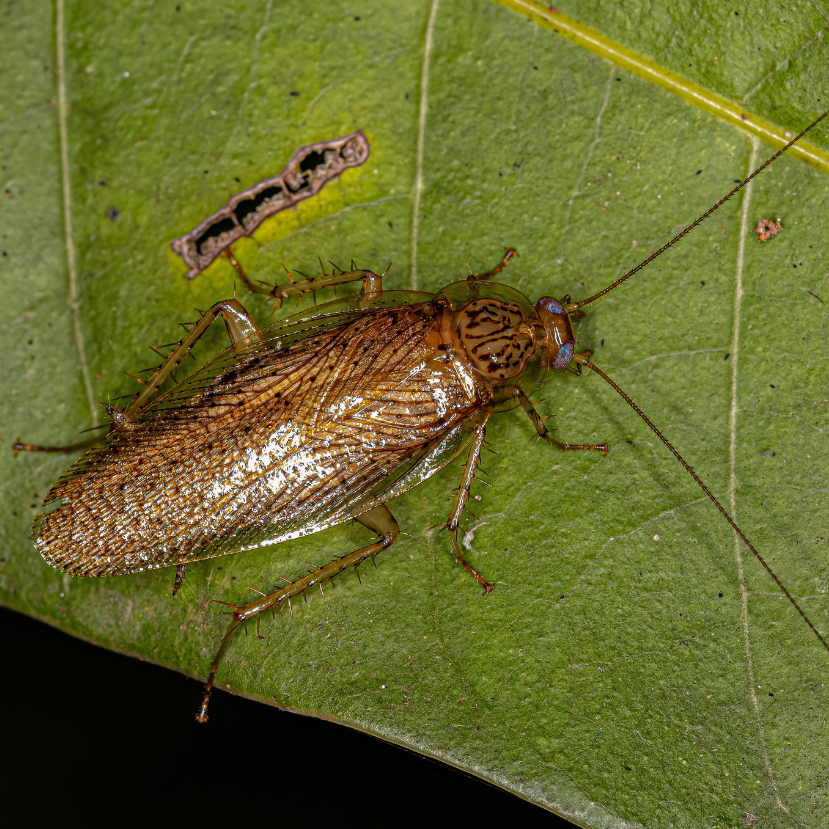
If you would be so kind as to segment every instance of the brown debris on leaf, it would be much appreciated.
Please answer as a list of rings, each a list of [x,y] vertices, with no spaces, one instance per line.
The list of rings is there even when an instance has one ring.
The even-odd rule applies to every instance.
[[[268,178],[232,197],[225,206],[204,220],[190,232],[172,242],[171,247],[189,267],[187,277],[191,279],[198,275],[226,249],[242,236],[249,236],[264,219],[318,193],[326,183],[338,177],[345,169],[363,164],[370,154],[369,144],[362,132],[358,131],[343,137],[300,147],[293,155],[279,175]]]
[[[758,233],[757,240],[759,242],[763,242],[770,239],[782,230],[781,220],[779,216],[776,221],[761,219],[758,224],[757,228],[752,232]]]

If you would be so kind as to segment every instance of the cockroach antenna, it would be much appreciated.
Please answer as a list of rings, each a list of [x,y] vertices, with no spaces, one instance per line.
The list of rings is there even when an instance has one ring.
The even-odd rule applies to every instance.
[[[644,413],[618,385],[618,384],[582,354],[575,354],[574,359],[600,376],[618,393],[649,427],[677,459],[729,523],[740,538],[747,546],[769,574],[783,593],[789,600],[824,647],[829,653],[829,644],[818,631],[794,598],[763,558],[747,538],[733,519],[690,466],[670,442]]]
[[[821,115],[787,144],[778,151],[708,210],[669,241],[636,266],[603,290],[587,299],[574,303],[565,302],[564,307],[568,314],[593,302],[609,293],[666,251],[707,218],[727,201],[744,187],[755,177],[829,115],[829,110]]]
[[[829,652],[829,645],[778,577],[751,543],[727,511],[671,443],[654,424],[613,379],[589,360],[592,352],[573,354],[573,361],[588,368],[597,374],[611,386],[649,427],[681,464],[729,523],[737,535],[746,545],[772,578],[778,587],[795,608],[825,649]],[[574,303],[569,303],[569,298],[563,303],[566,311],[571,313],[607,294],[651,262],[703,221],[808,132],[829,115],[828,110],[814,121],[805,129],[752,173],[742,182],[695,221],[641,263],[603,290],[587,299]]]

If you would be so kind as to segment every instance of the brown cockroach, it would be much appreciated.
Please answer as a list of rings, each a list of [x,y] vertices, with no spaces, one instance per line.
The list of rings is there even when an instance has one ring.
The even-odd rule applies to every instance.
[[[205,722],[216,671],[233,631],[244,621],[291,602],[295,596],[377,556],[401,534],[387,502],[430,477],[467,449],[461,481],[446,525],[457,562],[489,593],[493,585],[465,560],[458,537],[459,523],[484,446],[487,422],[493,414],[522,407],[542,440],[561,451],[607,451],[607,444],[568,443],[553,438],[529,399],[549,370],[592,371],[604,379],[642,419],[684,467],[771,576],[828,652],[829,645],[713,494],[662,433],[614,381],[590,360],[592,351],[577,351],[572,321],[585,315],[581,308],[608,294],[685,236],[823,118],[824,114],[688,227],[622,277],[586,300],[541,298],[534,304],[516,289],[493,281],[516,253],[511,247],[493,270],[454,282],[436,293],[384,290],[382,276],[356,266],[273,287],[250,282],[228,248],[225,252],[249,291],[268,294],[277,301],[348,283],[362,282],[359,295],[328,302],[259,330],[237,298],[218,302],[190,328],[122,411],[110,405],[110,433],[59,451],[83,448],[104,441],[73,464],[50,490],[45,503],[53,508],[35,519],[32,536],[37,549],[51,566],[76,576],[110,576],[175,565],[174,595],[190,562],[270,545],[355,519],[377,535],[377,540],[243,606],[230,605],[232,618],[214,659],[197,720]],[[224,320],[232,346],[165,393],[158,391],[217,317]],[[54,452],[59,448],[15,444],[15,449]]]

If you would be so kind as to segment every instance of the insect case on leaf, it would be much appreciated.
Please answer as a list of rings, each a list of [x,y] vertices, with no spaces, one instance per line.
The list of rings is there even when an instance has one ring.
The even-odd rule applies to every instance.
[[[603,371],[590,362],[591,351],[578,352],[571,320],[584,315],[580,308],[608,293],[680,239],[784,151],[780,151],[673,240],[603,291],[579,302],[542,296],[535,304],[514,288],[492,281],[516,253],[509,248],[497,268],[451,284],[434,294],[384,290],[381,276],[355,268],[270,288],[250,283],[229,250],[225,251],[248,289],[280,299],[347,283],[362,282],[360,294],[317,306],[260,330],[237,299],[215,303],[174,347],[122,412],[110,406],[110,433],[64,449],[16,444],[14,449],[68,451],[104,441],[75,462],[51,488],[45,503],[54,507],[34,520],[33,537],[36,548],[51,566],[75,576],[111,576],[176,565],[175,594],[189,562],[254,549],[314,533],[352,519],[374,532],[378,539],[245,606],[230,605],[233,617],[214,658],[198,720],[204,722],[217,667],[233,631],[244,621],[285,603],[304,591],[372,558],[395,541],[401,531],[386,502],[426,480],[467,449],[462,476],[446,525],[457,562],[489,593],[493,586],[465,560],[458,539],[459,522],[484,448],[487,422],[493,414],[523,407],[541,439],[561,450],[607,452],[607,444],[566,443],[553,438],[529,399],[548,371],[587,367],[605,379],[630,405],[690,473],[793,604],[828,652],[829,646],[726,511],[658,429]],[[232,346],[162,395],[158,390],[217,316],[224,320]]]

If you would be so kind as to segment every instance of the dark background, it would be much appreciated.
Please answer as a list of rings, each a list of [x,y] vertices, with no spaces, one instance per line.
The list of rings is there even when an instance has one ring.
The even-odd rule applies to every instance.
[[[0,630],[4,644],[0,706],[2,713],[3,811],[41,819],[52,810],[63,819],[75,816],[130,824],[145,816],[205,821],[227,818],[248,821],[261,815],[277,821],[305,816],[316,824],[354,820],[376,824],[462,819],[486,826],[502,822],[524,826],[573,827],[567,821],[452,768],[342,726],[289,713],[222,692],[212,695],[208,725],[198,725],[193,718],[203,695],[201,685],[174,672],[93,646],[0,606]]]

